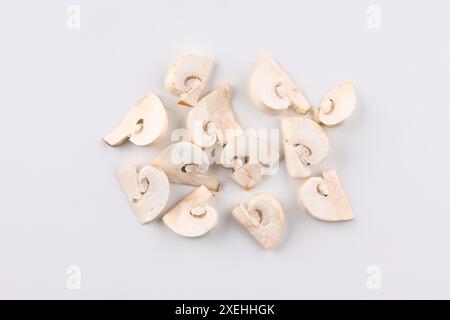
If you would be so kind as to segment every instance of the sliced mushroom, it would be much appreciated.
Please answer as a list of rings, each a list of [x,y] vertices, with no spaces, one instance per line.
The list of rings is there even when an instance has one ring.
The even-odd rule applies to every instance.
[[[327,157],[329,150],[329,141],[321,126],[312,120],[302,117],[289,117],[281,120],[281,126],[283,134],[286,164],[288,172],[291,177],[298,178],[307,177],[311,175],[311,165],[315,165],[320,163]]]
[[[236,121],[231,104],[230,89],[229,85],[224,85],[210,93],[199,101],[197,105],[190,110],[187,119],[187,128],[191,136],[192,142],[203,148],[211,147],[217,143],[223,146],[230,139],[243,133],[242,129]]]
[[[216,178],[205,174],[209,166],[209,161],[207,156],[201,148],[189,142],[180,142],[168,146],[157,156],[153,163],[155,165],[163,169],[169,178],[170,182],[195,186],[205,185],[209,189],[213,191],[218,191],[220,184],[219,180]]]
[[[212,67],[212,62],[208,57],[194,54],[184,54],[170,67],[165,80],[165,88],[171,93],[179,97],[178,104],[182,106],[189,107],[195,106],[204,88]]]
[[[354,219],[354,215],[350,204],[338,178],[336,171],[332,170],[322,172],[323,178],[319,177],[312,177],[307,180],[300,189],[300,198],[306,210],[315,218],[326,221],[342,221]]]
[[[223,150],[221,157],[222,165],[228,168],[233,168],[233,173],[231,178],[244,189],[248,190],[252,188],[261,180],[263,175],[267,174],[267,170],[273,168],[278,164],[279,156],[279,152],[268,144],[267,142],[255,136],[245,134],[237,137],[227,143]]]
[[[163,210],[167,202],[169,195],[169,181],[164,171],[154,166],[146,165],[138,172],[136,167],[132,164],[126,164],[119,169],[117,174],[119,182],[123,191],[127,194],[129,202],[139,222],[142,224],[148,223],[157,217]]]
[[[217,213],[215,209],[207,204],[214,195],[205,186],[201,186],[183,199],[171,209],[163,216],[163,221],[171,230],[180,235],[187,237],[197,237],[203,235],[212,229],[215,225],[217,221]]]
[[[246,205],[238,203],[232,213],[233,215],[240,223],[266,250],[272,250],[276,245],[281,235],[284,225],[284,214],[282,206],[278,200],[272,195],[265,193],[254,195]]]
[[[262,110],[269,113],[278,113],[290,107],[299,114],[304,114],[309,110],[310,105],[302,93],[300,89],[281,67],[278,65],[270,55],[264,55],[258,63],[251,77],[250,86],[252,101]]]
[[[356,101],[356,96],[355,91],[353,85],[351,81],[344,81],[336,87],[329,91],[325,96],[319,106],[318,114],[318,118],[323,125],[331,126],[338,125],[346,119],[351,115],[355,107]]]
[[[118,146],[128,139],[137,146],[146,146],[161,139],[165,134],[167,130],[167,116],[166,111],[161,101],[156,94],[150,93],[139,101],[126,115],[117,127],[109,134],[104,137],[104,141],[111,146]]]

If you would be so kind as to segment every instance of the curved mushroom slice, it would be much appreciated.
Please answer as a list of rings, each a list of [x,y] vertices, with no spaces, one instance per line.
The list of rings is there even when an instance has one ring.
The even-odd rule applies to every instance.
[[[220,184],[219,180],[216,178],[205,174],[209,166],[209,161],[207,156],[201,148],[189,142],[180,142],[168,146],[159,154],[153,162],[153,164],[163,169],[172,183],[183,184],[195,186],[205,185],[209,189],[213,191],[218,191]]]
[[[240,223],[266,250],[272,250],[276,245],[281,235],[284,225],[284,211],[279,201],[272,195],[265,193],[255,195],[251,198],[247,205],[245,205],[238,203],[232,213],[233,215]]]
[[[215,225],[217,221],[217,213],[215,209],[208,205],[208,201],[214,196],[205,186],[200,186],[177,204],[164,215],[163,218],[164,223],[173,231],[178,234],[187,237],[198,237],[210,231]]]
[[[336,87],[329,91],[325,96],[320,104],[318,112],[318,118],[323,125],[331,126],[338,125],[346,119],[351,115],[355,107],[356,101],[356,96],[354,88],[351,81],[345,81]]]
[[[128,139],[137,146],[146,146],[161,139],[165,134],[167,130],[167,116],[166,111],[161,101],[156,94],[150,93],[139,101],[126,115],[117,127],[109,134],[104,137],[104,141],[111,146],[118,146]]]
[[[187,128],[191,136],[192,142],[203,148],[208,148],[218,143],[223,146],[229,140],[243,133],[242,129],[236,121],[234,113],[231,104],[230,89],[229,85],[224,85],[210,93],[199,101],[197,105],[190,110],[187,119]]]
[[[169,69],[165,81],[165,86],[168,91],[174,95],[179,96],[178,104],[182,106],[189,107],[195,106],[204,88],[212,67],[212,62],[208,57],[194,54],[183,54]]]
[[[354,219],[354,215],[352,209],[340,182],[335,170],[329,170],[322,173],[323,178],[319,177],[312,177],[307,180],[300,189],[300,198],[306,210],[315,218],[326,221],[342,221]]]
[[[279,156],[279,152],[273,148],[265,141],[255,136],[249,135],[241,135],[228,142],[222,151],[221,160],[223,166],[227,168],[233,168],[233,173],[231,178],[243,188],[248,190],[254,187],[262,178],[267,172],[267,170],[272,168],[278,164]]]
[[[250,83],[251,96],[254,103],[262,110],[269,113],[278,113],[290,107],[299,114],[304,114],[309,110],[310,106],[300,89],[281,67],[278,65],[270,55],[264,55],[258,63],[252,75]]]
[[[310,165],[320,164],[328,156],[329,148],[329,141],[321,126],[312,120],[307,118],[293,117],[281,119],[281,126],[284,138],[285,157],[287,169],[290,176],[296,178],[310,177],[311,173]]]
[[[129,202],[139,222],[143,224],[150,222],[158,216],[164,208],[167,202],[169,195],[169,182],[167,176],[161,169],[148,165],[145,166],[138,172],[135,166],[131,164],[126,164],[119,169],[117,174],[119,182],[123,191],[127,194]]]

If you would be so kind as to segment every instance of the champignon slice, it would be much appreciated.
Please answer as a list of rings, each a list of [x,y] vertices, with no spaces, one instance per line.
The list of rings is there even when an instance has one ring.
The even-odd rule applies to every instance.
[[[223,146],[230,139],[242,134],[243,132],[236,120],[231,104],[230,89],[229,85],[224,85],[210,93],[200,100],[197,105],[190,110],[187,119],[187,128],[191,136],[192,142],[203,148],[211,147],[217,143]]]
[[[351,81],[345,81],[336,87],[329,91],[325,96],[319,106],[318,114],[318,118],[323,125],[331,126],[338,125],[350,116],[355,108],[356,98],[355,90]]]
[[[119,168],[117,175],[122,189],[126,194],[130,204],[139,222],[142,224],[148,223],[157,217],[163,210],[167,202],[169,195],[169,182],[167,176],[161,169],[148,165],[145,166],[138,172],[136,167],[132,164],[126,164]]]
[[[300,198],[306,210],[315,218],[326,221],[342,221],[354,219],[354,215],[352,209],[345,193],[341,185],[338,177],[336,171],[332,170],[322,172],[323,178],[319,177],[312,177],[307,180],[300,189]]]
[[[212,67],[212,62],[208,57],[194,54],[183,54],[169,69],[165,81],[165,88],[171,93],[179,97],[178,104],[182,106],[189,107],[195,106],[204,88]]]
[[[269,169],[274,168],[278,163],[280,153],[265,141],[255,136],[245,134],[237,137],[236,137],[228,142],[222,151],[221,160],[223,166],[227,168],[233,168],[233,173],[231,178],[244,189],[248,190],[252,188],[261,180],[263,175],[267,174]]]
[[[297,117],[289,117],[281,120],[281,124],[284,140],[285,156],[287,169],[290,176],[296,178],[301,178],[311,176],[311,171],[310,166],[321,163],[328,155],[329,149],[329,141],[323,129],[317,123],[310,119]]]
[[[153,162],[153,165],[157,166],[164,170],[168,177],[170,182],[195,186],[205,185],[209,189],[213,191],[218,191],[220,184],[219,180],[216,178],[205,174],[209,166],[209,161],[205,152],[199,147],[189,142],[180,142],[168,146],[157,156]]]
[[[163,221],[171,230],[180,235],[187,237],[197,237],[203,235],[212,229],[215,225],[217,221],[217,213],[215,209],[207,204],[213,196],[212,192],[208,190],[205,186],[201,186],[183,199],[171,209],[163,216]]]
[[[104,141],[111,146],[118,146],[128,139],[137,146],[146,146],[161,139],[165,135],[167,128],[167,116],[166,111],[161,101],[156,94],[150,93],[139,101],[126,115],[117,127],[109,134],[104,137]]]
[[[300,89],[281,67],[278,65],[270,55],[266,54],[261,58],[252,74],[250,84],[251,96],[254,103],[262,110],[269,113],[278,113],[290,107],[300,114],[304,114],[309,110],[310,106]]]
[[[272,250],[277,243],[281,235],[284,225],[284,214],[282,206],[276,198],[270,194],[264,193],[254,195],[246,205],[238,203],[232,213],[233,215],[240,223],[266,250]]]

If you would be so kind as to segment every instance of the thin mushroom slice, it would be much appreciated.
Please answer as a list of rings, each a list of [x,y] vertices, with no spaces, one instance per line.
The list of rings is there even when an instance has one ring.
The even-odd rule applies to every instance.
[[[222,151],[221,160],[222,165],[227,168],[232,168],[233,172],[231,178],[239,185],[246,190],[253,188],[262,178],[265,175],[277,165],[279,160],[279,152],[267,142],[255,136],[245,134],[237,137],[236,137],[228,142]]]
[[[322,172],[323,179],[322,177],[311,177],[304,183],[300,189],[300,198],[306,210],[314,217],[320,220],[329,221],[342,221],[354,219],[354,215],[350,204],[338,178],[336,171],[332,170]]]
[[[268,113],[278,113],[287,109],[292,108],[296,112],[300,114],[304,114],[310,109],[310,105],[302,93],[300,89],[281,67],[275,61],[270,55],[266,54],[261,58],[252,74],[250,82],[250,87],[252,100],[259,108]]]
[[[190,110],[187,119],[187,128],[190,134],[193,143],[203,148],[207,148],[216,144],[225,145],[227,141],[242,134],[243,132],[240,126],[237,122],[231,104],[231,97],[229,85],[224,85],[210,93],[200,100],[197,105]]]
[[[203,185],[213,191],[218,191],[220,184],[219,180],[216,178],[205,174],[209,167],[209,162],[208,157],[204,151],[199,147],[189,142],[179,142],[168,146],[157,156],[153,162],[153,165],[157,166],[164,170],[171,182],[179,184],[184,184],[194,186],[199,186]]]
[[[145,146],[158,141],[164,136],[167,130],[167,116],[166,111],[161,101],[156,94],[150,93],[139,101],[126,115],[117,127],[110,133],[104,137],[104,141],[109,145],[114,147],[120,145],[128,139],[134,144],[140,146]]]
[[[325,160],[329,152],[329,140],[321,126],[312,120],[304,117],[290,117],[281,119],[281,126],[284,139],[284,144],[286,164],[288,173],[291,177],[298,178],[303,178],[311,175],[311,165],[316,165]]]
[[[178,104],[185,107],[191,107],[195,106],[200,97],[212,68],[212,62],[208,57],[195,54],[183,54],[169,69],[165,81],[165,88],[171,93],[179,97]]]
[[[183,199],[171,209],[163,216],[163,222],[173,231],[181,236],[190,237],[196,237],[201,236],[210,231],[215,225],[217,221],[217,213],[215,209],[207,204],[213,196],[212,192],[208,190],[205,186],[201,186]]]
[[[354,88],[352,82],[347,80],[343,82],[328,92],[323,99],[319,106],[318,115],[317,117],[322,124],[329,126],[334,126],[339,124],[349,117],[352,113],[355,107],[356,101],[356,96]]]
[[[238,203],[232,213],[242,226],[247,229],[250,234],[267,250],[271,250],[275,247],[279,240],[283,230],[285,218],[282,206],[276,198],[270,194],[262,193],[252,197],[246,205]]]
[[[141,168],[139,172],[133,164],[126,164],[119,168],[117,175],[122,189],[127,196],[130,204],[139,222],[142,224],[148,223],[157,217],[163,210],[167,202],[169,195],[169,181],[163,170],[153,166],[147,165]]]

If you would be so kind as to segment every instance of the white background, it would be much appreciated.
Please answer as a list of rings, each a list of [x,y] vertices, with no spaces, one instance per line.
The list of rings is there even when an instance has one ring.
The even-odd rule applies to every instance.
[[[42,1],[2,1],[0,13],[0,96],[2,141],[0,175],[0,298],[450,298],[449,213],[449,135],[450,7],[447,1],[209,1]],[[212,202],[221,215],[218,226],[204,238],[190,239],[179,237],[159,221],[139,226],[117,182],[115,172],[126,160],[145,165],[170,141],[169,136],[160,144],[143,148],[128,143],[115,149],[105,145],[102,139],[138,99],[154,90],[167,106],[171,129],[184,126],[185,111],[175,105],[175,98],[166,92],[162,83],[167,69],[184,51],[209,54],[216,63],[207,91],[229,82],[233,91],[233,105],[238,120],[244,128],[277,128],[281,117],[264,114],[253,105],[248,93],[249,76],[261,53],[268,51],[298,83],[311,103],[317,105],[325,92],[346,78],[354,82],[358,98],[356,112],[342,127],[326,129],[332,145],[330,157],[319,169],[336,168],[358,219],[348,223],[324,223],[309,216],[298,203],[297,191],[301,182],[288,178],[283,161],[278,175],[267,178],[253,190],[246,193],[228,178],[230,172],[217,166],[210,171],[221,179],[223,187]],[[231,210],[238,201],[247,201],[253,192],[272,192],[284,205],[287,223],[283,237],[275,251],[267,253],[231,218]],[[81,267],[81,289],[68,291],[66,268],[72,264]],[[68,30],[66,9],[71,3],[81,7],[81,29]],[[377,265],[381,272],[381,289],[372,291],[366,286],[368,266]],[[381,11],[381,30],[372,30],[366,25],[369,5],[378,5]],[[169,207],[189,193],[194,188],[172,185]]]

